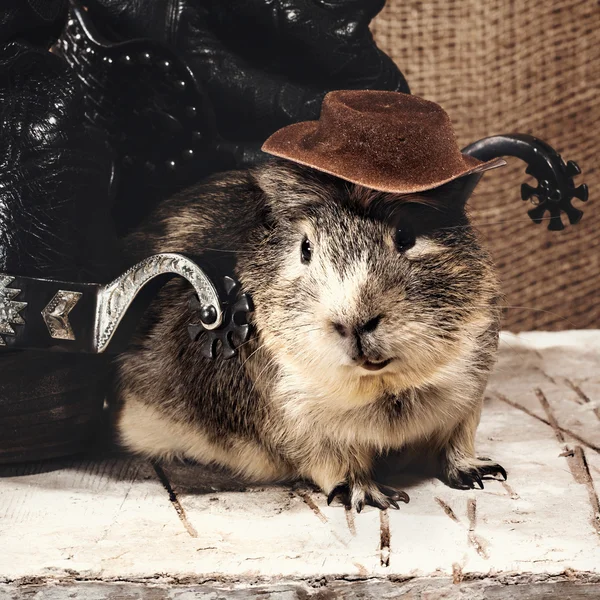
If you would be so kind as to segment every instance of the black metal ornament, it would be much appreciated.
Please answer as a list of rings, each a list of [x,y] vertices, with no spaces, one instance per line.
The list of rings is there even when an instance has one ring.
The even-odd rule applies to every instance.
[[[575,161],[564,162],[560,154],[546,142],[527,134],[506,134],[484,138],[462,149],[464,153],[485,161],[501,156],[515,156],[528,164],[526,173],[536,178],[538,183],[536,188],[524,182],[521,187],[521,196],[523,200],[528,200],[536,206],[527,212],[531,219],[538,224],[542,222],[547,211],[550,215],[548,229],[557,231],[565,228],[561,218],[562,211],[566,214],[571,224],[578,224],[584,213],[570,203],[574,197],[584,202],[588,200],[588,186],[584,183],[576,187],[573,178],[582,172]]]
[[[190,300],[190,307],[200,315],[200,324],[190,324],[187,329],[192,341],[197,341],[203,332],[205,333],[201,349],[202,355],[213,360],[218,356],[219,352],[224,359],[231,359],[237,355],[239,346],[248,340],[250,333],[250,325],[248,321],[248,313],[253,310],[252,298],[246,293],[240,293],[241,285],[237,280],[230,276],[224,276],[222,282],[222,287],[219,291],[223,313],[223,321],[217,329],[208,330],[202,323],[210,324],[211,316],[199,301],[195,294]]]
[[[561,169],[564,178],[562,181],[563,185],[553,187],[547,179],[538,179],[538,187],[534,188],[525,182],[521,187],[521,196],[523,200],[529,200],[537,206],[527,212],[535,223],[540,224],[546,211],[550,212],[550,221],[547,229],[554,230],[564,230],[564,225],[560,217],[561,211],[566,214],[571,224],[577,224],[583,216],[583,211],[573,206],[571,202],[574,197],[584,202],[588,201],[588,186],[584,183],[575,188],[573,177],[581,173],[581,169],[575,161],[570,160],[566,164],[558,154],[557,159],[561,164]],[[537,178],[534,168],[527,168],[526,173]],[[532,200],[535,196],[537,201]]]

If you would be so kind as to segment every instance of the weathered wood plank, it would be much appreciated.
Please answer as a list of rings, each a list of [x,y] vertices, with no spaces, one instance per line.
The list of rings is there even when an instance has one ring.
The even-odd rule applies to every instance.
[[[73,459],[29,467],[0,467],[0,574],[4,580],[31,576],[60,577],[70,573],[99,577],[113,572],[113,565],[118,565],[116,572],[145,572],[146,564],[151,567],[152,563],[141,562],[165,549],[165,540],[175,539],[183,530],[163,488],[147,462],[129,458],[112,456],[105,458]],[[158,558],[161,568],[165,562]]]
[[[380,560],[378,551],[380,539],[378,511],[374,511],[356,515],[339,506],[327,506],[321,494],[307,485],[299,484],[289,487],[248,487],[242,492],[230,483],[221,483],[218,487],[229,486],[229,490],[223,493],[198,493],[198,487],[185,482],[197,480],[194,472],[203,473],[202,468],[187,467],[187,474],[183,468],[166,465],[163,469],[188,519],[195,530],[205,532],[205,543],[211,549],[216,562],[227,560],[227,571],[256,573],[267,577],[285,575],[299,577],[345,573],[358,576],[374,572]],[[206,529],[206,523],[210,523],[210,529]]]
[[[353,581],[327,581],[275,583],[267,585],[229,584],[209,583],[201,585],[180,585],[92,582],[48,586],[32,585],[0,585],[0,600],[29,600],[34,597],[49,600],[227,600],[231,599],[290,600],[335,600],[339,599],[356,600],[391,600],[397,598],[408,600],[553,600],[561,598],[571,600],[596,600],[600,593],[600,584],[567,581],[505,584],[488,579],[457,584],[446,578],[432,579],[417,579],[404,582],[396,582],[387,580]]]
[[[220,588],[189,588],[213,579],[246,595],[249,585],[263,582],[262,598],[336,598],[350,579],[374,579],[352,584],[352,594],[384,598],[401,590],[405,598],[457,598],[460,589],[476,600],[481,585],[499,585],[508,577],[520,577],[521,596],[511,596],[516,587],[486,588],[485,597],[546,598],[543,594],[568,592],[572,598],[592,598],[590,588],[578,584],[600,580],[600,523],[597,497],[600,490],[600,430],[596,410],[600,405],[600,331],[505,336],[497,369],[490,383],[478,437],[479,452],[501,462],[509,472],[508,483],[488,482],[485,490],[464,492],[450,489],[435,480],[403,474],[391,478],[411,495],[411,503],[385,515],[369,507],[358,516],[338,506],[327,506],[323,495],[306,485],[253,487],[204,467],[172,464],[156,467],[144,460],[112,455],[55,461],[43,465],[0,467],[0,585],[0,599],[30,597],[40,588],[19,585],[33,580],[48,585],[43,597],[107,597],[101,581],[112,582],[115,598],[176,598],[161,582],[179,583],[180,597],[220,597]],[[159,587],[137,588],[136,581],[159,583]],[[276,580],[291,582],[274,589]]]
[[[579,442],[592,447],[600,454],[600,336],[597,330],[552,333],[544,332],[529,332],[516,335],[503,332],[498,363],[488,386],[487,395],[499,396],[548,421],[553,417],[557,420],[565,435],[569,436],[569,432],[580,438]],[[571,434],[570,439],[576,440]],[[546,407],[543,398],[547,401]]]

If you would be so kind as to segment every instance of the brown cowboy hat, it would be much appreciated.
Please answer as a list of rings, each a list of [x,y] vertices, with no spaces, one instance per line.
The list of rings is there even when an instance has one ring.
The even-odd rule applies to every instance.
[[[468,174],[483,172],[506,164],[502,158],[484,162],[461,153],[448,114],[437,104],[412,95],[397,92],[356,90],[352,91],[334,91],[327,94],[322,102],[320,120],[296,123],[280,129],[268,138],[262,148],[264,152],[296,162],[372,189],[395,193],[413,193],[431,189]]]

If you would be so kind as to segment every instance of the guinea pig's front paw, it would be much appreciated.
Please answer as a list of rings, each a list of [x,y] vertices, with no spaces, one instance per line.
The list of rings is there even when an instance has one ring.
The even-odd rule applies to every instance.
[[[450,487],[463,490],[470,489],[474,489],[476,484],[483,490],[484,486],[483,481],[487,479],[498,480],[499,475],[505,482],[507,478],[506,470],[500,465],[490,459],[481,457],[473,460],[471,464],[452,467],[445,469],[439,476],[440,480]]]
[[[399,509],[398,500],[408,504],[410,498],[405,492],[396,490],[373,481],[353,481],[338,485],[328,494],[327,503],[330,504],[338,496],[346,508],[354,508],[359,514],[366,504],[384,510],[391,507]]]

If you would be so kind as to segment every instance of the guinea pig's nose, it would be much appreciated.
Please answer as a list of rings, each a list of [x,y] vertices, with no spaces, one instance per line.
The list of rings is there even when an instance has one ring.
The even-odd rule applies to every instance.
[[[332,322],[332,325],[335,331],[342,337],[347,337],[352,334],[352,329],[338,322]]]
[[[358,333],[367,333],[371,332],[375,330],[379,324],[381,320],[381,315],[377,315],[360,326],[355,327]]]
[[[381,315],[377,315],[377,316],[353,328],[338,322],[333,322],[332,325],[336,332],[342,337],[348,337],[355,334],[358,337],[365,333],[373,332],[377,327],[381,320]]]

